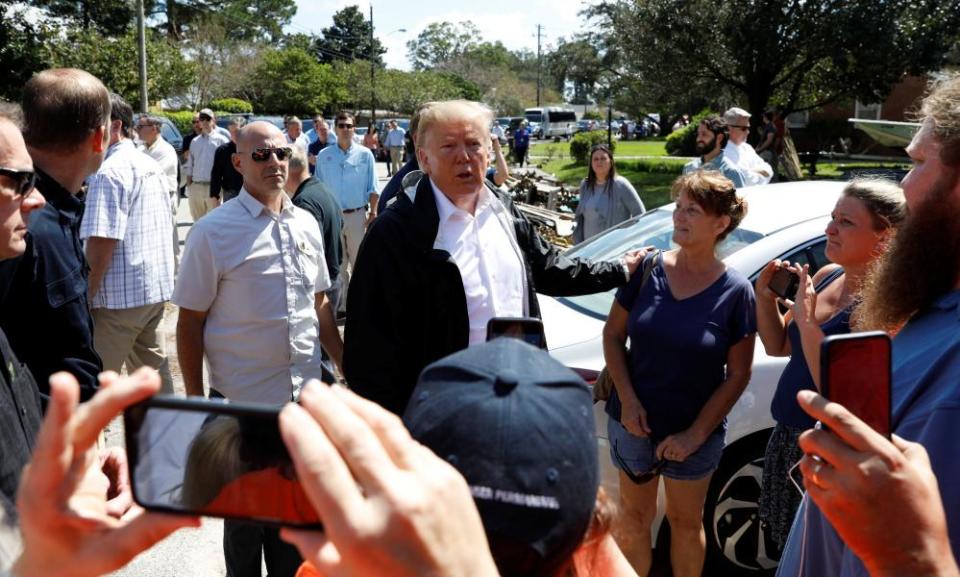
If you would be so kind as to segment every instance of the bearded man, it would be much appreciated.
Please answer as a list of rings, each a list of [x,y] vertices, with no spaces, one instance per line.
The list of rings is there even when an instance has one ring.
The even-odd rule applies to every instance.
[[[683,166],[683,174],[687,174],[700,169],[718,171],[733,182],[736,188],[744,187],[744,179],[740,170],[722,153],[729,139],[729,129],[724,120],[716,115],[710,115],[702,120],[698,126],[695,151],[700,156]]]

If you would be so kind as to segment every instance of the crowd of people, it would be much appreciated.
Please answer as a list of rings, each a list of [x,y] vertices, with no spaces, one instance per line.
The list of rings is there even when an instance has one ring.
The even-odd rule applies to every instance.
[[[371,149],[355,142],[355,117],[339,112],[332,135],[321,118],[311,136],[291,117],[284,132],[268,122],[234,123],[228,136],[216,131],[213,112],[201,109],[187,161],[188,197],[196,220],[177,263],[171,214],[177,187],[154,117],[134,117],[131,107],[86,71],[54,68],[37,74],[25,85],[20,105],[0,104],[0,356],[0,494],[3,506],[0,557],[16,577],[65,573],[81,577],[111,572],[179,527],[196,526],[197,519],[144,512],[132,504],[123,451],[97,449],[99,432],[124,408],[172,386],[158,326],[167,302],[178,305],[177,346],[186,394],[265,404],[280,409],[279,428],[303,489],[325,528],[321,533],[225,521],[223,547],[229,576],[260,576],[261,555],[272,575],[646,576],[651,564],[650,535],[662,479],[674,576],[699,576],[704,564],[703,506],[707,488],[722,456],[727,414],[749,382],[756,335],[769,353],[790,356],[771,409],[778,423],[767,450],[761,515],[784,550],[779,575],[959,575],[954,556],[960,531],[960,494],[951,482],[960,368],[960,78],[944,81],[923,101],[923,126],[907,150],[915,166],[902,184],[859,180],[846,186],[827,225],[827,257],[835,264],[814,273],[793,263],[772,261],[753,284],[716,257],[715,245],[735,230],[749,209],[736,188],[771,175],[760,163],[747,170],[725,154],[732,144],[742,162],[750,155],[729,129],[744,131],[749,114],[737,108],[698,125],[698,158],[674,183],[674,250],[637,249],[607,263],[572,259],[544,240],[495,181],[503,156],[491,135],[492,111],[469,100],[424,103],[410,123],[416,158],[391,165],[392,180],[380,191]],[[603,351],[613,388],[606,403],[611,454],[598,456],[591,391],[579,377],[543,352],[512,338],[484,342],[491,318],[540,316],[536,294],[576,295],[618,289],[603,334]],[[894,333],[892,439],[879,435],[843,407],[819,396],[819,345],[826,335],[868,328]],[[635,191],[616,175],[611,150],[594,148],[579,218],[584,236],[644,209]],[[619,470],[619,513],[599,486],[598,458],[609,458]],[[793,301],[772,294],[769,279],[782,268],[797,274],[800,287]],[[209,203],[218,157],[240,177],[220,179],[220,191],[237,190],[234,198]],[[798,462],[805,494],[794,493],[786,480]],[[346,315],[343,337],[337,327],[338,308]],[[135,149],[132,131],[140,133],[145,152]],[[328,385],[341,374],[349,388]]]

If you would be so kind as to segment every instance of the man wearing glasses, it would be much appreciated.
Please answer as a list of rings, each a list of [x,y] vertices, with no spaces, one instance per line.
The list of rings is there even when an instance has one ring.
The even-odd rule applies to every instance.
[[[340,309],[345,312],[349,280],[365,231],[376,216],[379,193],[376,183],[375,158],[370,150],[354,142],[355,122],[353,115],[342,110],[335,119],[337,146],[328,146],[317,155],[316,177],[334,192],[343,212],[342,244],[344,261],[340,271],[342,295]]]
[[[240,130],[233,162],[245,182],[237,198],[219,207],[194,225],[186,243],[173,300],[180,308],[177,329],[177,346],[187,395],[203,396],[203,358],[208,361],[211,395],[278,406],[299,398],[301,388],[310,378],[322,378],[321,345],[340,367],[342,356],[342,341],[325,291],[331,286],[319,224],[309,212],[294,206],[284,191],[291,151],[281,130],[268,122],[254,122]],[[259,575],[263,548],[269,575],[294,575],[300,562],[295,548],[279,539],[278,530],[228,521],[224,522],[224,550],[228,575]]]
[[[762,159],[747,141],[750,128],[749,120],[751,116],[746,110],[734,106],[725,112],[723,118],[729,128],[729,140],[724,148],[723,153],[727,160],[739,169],[743,177],[745,186],[750,186],[769,183],[773,173],[769,164]]]
[[[188,189],[187,193],[190,211],[195,223],[213,207],[210,198],[210,186],[215,155],[218,147],[229,142],[229,137],[216,130],[215,117],[213,111],[207,107],[199,111],[199,117],[201,132],[191,141],[186,168]]]
[[[47,205],[35,211],[29,224],[24,256],[4,262],[0,270],[0,283],[7,289],[0,311],[0,324],[16,354],[32,372],[43,395],[49,393],[48,379],[53,373],[65,370],[76,376],[81,386],[81,399],[89,399],[98,386],[97,376],[102,370],[102,362],[94,348],[93,325],[88,298],[88,267],[79,235],[83,204],[77,197],[86,178],[97,171],[103,161],[109,143],[110,107],[109,93],[98,79],[86,72],[74,69],[52,69],[38,73],[27,82],[23,90],[24,137],[37,174],[36,188],[46,199]]]

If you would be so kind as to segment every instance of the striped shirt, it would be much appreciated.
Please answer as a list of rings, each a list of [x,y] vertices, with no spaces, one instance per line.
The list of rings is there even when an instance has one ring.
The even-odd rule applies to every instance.
[[[187,166],[187,172],[195,183],[210,183],[216,149],[221,145],[230,141],[229,136],[225,137],[220,133],[215,131],[208,135],[202,134],[195,137],[190,144]]]
[[[170,201],[165,176],[159,164],[144,153],[136,149],[132,141],[125,139],[111,146],[101,167],[90,179],[80,231],[81,239],[97,237],[119,240],[106,271],[99,291],[91,303],[91,308],[123,309],[165,302],[171,298],[174,284],[174,263],[173,246],[170,241],[173,223],[170,217]]]

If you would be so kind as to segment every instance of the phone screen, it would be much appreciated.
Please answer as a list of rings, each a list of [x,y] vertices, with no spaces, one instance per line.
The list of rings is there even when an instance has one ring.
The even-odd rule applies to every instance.
[[[539,319],[531,318],[511,318],[499,317],[488,320],[487,331],[487,341],[500,337],[510,337],[522,340],[536,347],[543,349],[547,349],[543,326]]]
[[[133,494],[138,504],[149,510],[247,520],[274,525],[320,528],[319,518],[297,479],[289,454],[280,436],[278,421],[279,408],[250,405],[236,405],[214,400],[155,397],[128,409],[124,414],[127,449]]]
[[[786,268],[779,268],[773,275],[768,285],[771,291],[783,299],[795,300],[796,294],[799,287],[799,276],[792,271]]]
[[[889,439],[891,432],[891,345],[888,334],[881,332],[868,332],[845,335],[828,336],[822,343],[821,362],[821,383],[824,396],[842,405],[881,434]]]

